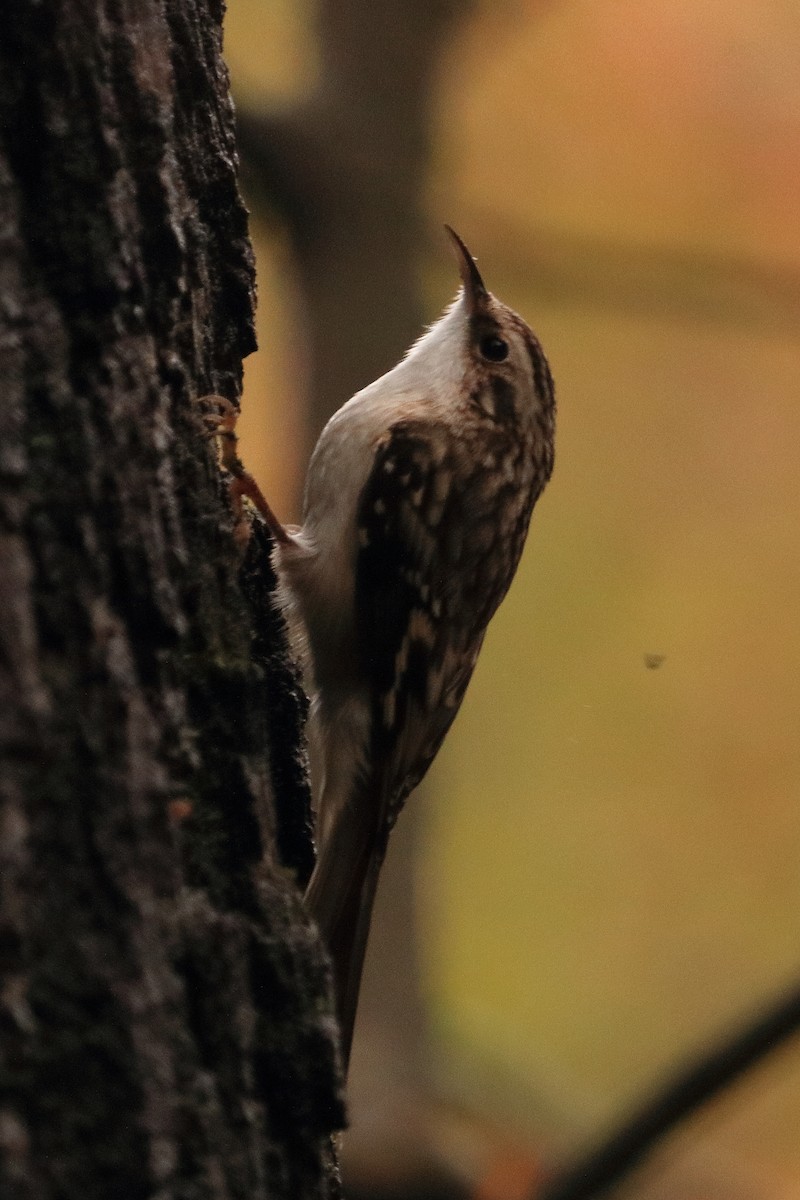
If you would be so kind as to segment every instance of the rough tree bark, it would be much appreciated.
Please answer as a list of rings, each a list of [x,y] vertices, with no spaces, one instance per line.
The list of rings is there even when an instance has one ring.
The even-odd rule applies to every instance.
[[[239,563],[211,443],[204,433],[192,398],[214,391],[237,396],[243,358],[252,348],[253,271],[246,216],[236,188],[232,114],[221,52],[219,0],[7,0],[0,22],[0,357],[4,393],[0,457],[0,855],[0,1048],[0,1195],[17,1199],[329,1197],[337,1190],[330,1135],[343,1121],[326,966],[294,881],[309,870],[308,801],[298,740],[302,701],[283,650],[281,623],[269,606],[268,547],[260,531]]]

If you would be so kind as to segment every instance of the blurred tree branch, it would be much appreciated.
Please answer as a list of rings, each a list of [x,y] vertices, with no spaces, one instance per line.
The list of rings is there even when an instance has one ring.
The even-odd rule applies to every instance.
[[[700,1055],[669,1079],[602,1143],[567,1169],[551,1183],[535,1193],[535,1200],[591,1200],[622,1182],[662,1140],[703,1105],[709,1103],[746,1071],[797,1033],[800,1028],[800,988],[794,987],[760,1012],[748,1023],[705,1053]]]
[[[519,278],[521,287],[559,305],[594,308],[634,315],[641,319],[678,319],[748,328],[781,334],[796,329],[800,316],[800,274],[788,265],[690,247],[651,243],[636,244],[611,237],[598,237],[567,230],[516,223],[495,213],[473,213],[471,220],[485,230],[484,240],[489,254],[507,279]]]

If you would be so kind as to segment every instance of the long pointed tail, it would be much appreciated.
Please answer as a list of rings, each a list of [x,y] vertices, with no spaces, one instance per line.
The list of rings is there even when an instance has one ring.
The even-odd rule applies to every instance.
[[[318,860],[305,895],[306,905],[318,924],[333,965],[337,1010],[341,1033],[341,1049],[345,1073],[348,1069],[363,966],[378,880],[385,852],[385,840],[375,835],[374,810],[365,805],[365,811],[371,815],[367,825],[348,804],[337,814],[332,828],[320,847]]]

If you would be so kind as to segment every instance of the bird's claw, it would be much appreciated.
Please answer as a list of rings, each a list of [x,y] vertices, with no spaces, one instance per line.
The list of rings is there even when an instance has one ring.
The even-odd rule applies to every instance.
[[[242,547],[246,546],[250,537],[250,525],[243,502],[245,497],[250,501],[266,523],[276,541],[283,543],[290,541],[289,535],[280,521],[276,518],[253,476],[245,470],[237,451],[238,439],[235,429],[240,410],[228,399],[216,394],[209,394],[198,399],[197,404],[200,411],[200,418],[208,436],[216,438],[218,443],[220,468],[230,477],[229,496],[234,519],[234,540]]]

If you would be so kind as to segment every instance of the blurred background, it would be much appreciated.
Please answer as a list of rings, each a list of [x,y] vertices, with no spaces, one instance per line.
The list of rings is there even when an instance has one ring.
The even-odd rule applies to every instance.
[[[260,352],[246,364],[241,453],[281,517],[297,520],[307,454],[329,412],[392,364],[456,292],[457,274],[440,226],[451,222],[474,252],[488,287],[527,318],[549,354],[559,397],[556,472],[537,508],[517,580],[491,628],[463,709],[424,787],[411,799],[394,836],[375,926],[353,1063],[351,1128],[343,1160],[351,1195],[533,1197],[543,1176],[607,1130],[658,1081],[800,974],[800,485],[800,237],[800,5],[790,0],[394,0],[235,0],[226,17],[226,53],[241,121],[243,169],[258,263]],[[619,1194],[648,1198],[800,1198],[800,1046],[789,1043],[670,1139]]]

